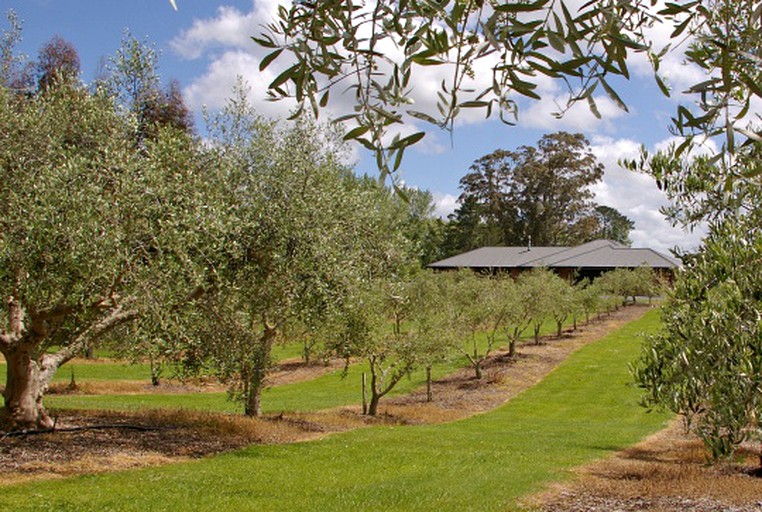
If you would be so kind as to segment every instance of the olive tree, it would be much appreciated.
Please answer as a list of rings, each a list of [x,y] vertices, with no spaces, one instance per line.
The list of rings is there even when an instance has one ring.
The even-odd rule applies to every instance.
[[[367,362],[370,372],[370,401],[366,412],[372,416],[377,414],[380,400],[395,388],[398,383],[416,369],[427,368],[446,355],[454,340],[446,302],[450,298],[441,292],[443,276],[419,271],[408,276],[382,277],[362,286],[353,293],[346,302],[342,320],[343,330],[334,342],[338,353],[346,358],[358,357]]]
[[[559,277],[546,268],[534,268],[519,275],[517,281],[523,290],[525,308],[527,308],[533,335],[534,344],[539,344],[540,331],[546,320],[551,319],[554,305],[558,299],[557,293],[557,289],[554,285]]]
[[[272,348],[288,330],[320,331],[329,334],[324,328],[340,311],[346,294],[359,281],[373,278],[406,256],[406,246],[399,228],[404,217],[389,192],[374,181],[356,178],[341,162],[343,147],[335,132],[306,120],[294,125],[280,125],[257,116],[245,100],[244,90],[240,88],[212,126],[210,153],[227,178],[227,207],[230,216],[226,232],[225,250],[210,291],[196,301],[198,333],[179,354],[196,353],[203,364],[228,384],[232,396],[243,401],[245,415],[261,415],[261,397],[272,362]]]
[[[556,336],[561,338],[564,323],[571,317],[575,315],[579,308],[578,296],[574,287],[566,280],[553,273],[553,278],[548,279],[549,293],[553,300],[549,301],[551,305],[549,312],[556,326]]]
[[[464,269],[451,273],[452,279],[450,292],[455,306],[456,324],[459,330],[460,342],[457,346],[458,350],[467,360],[474,371],[475,378],[480,380],[483,376],[483,365],[498,341],[497,336],[501,333],[506,313],[505,304],[501,296],[500,287],[496,284],[497,278],[485,275],[480,275],[469,269]]]
[[[759,265],[762,260],[762,226],[758,215],[753,219],[730,219],[712,228],[699,253],[687,259],[684,270],[680,273],[667,297],[662,313],[663,331],[647,340],[638,363],[634,369],[635,378],[646,391],[644,403],[650,407],[663,406],[685,417],[687,424],[705,441],[714,459],[732,454],[741,442],[748,439],[761,440],[762,394],[762,281],[759,276]]]
[[[0,86],[0,293],[4,299],[0,311],[0,350],[8,363],[2,415],[14,428],[49,427],[54,423],[41,403],[48,385],[58,369],[88,345],[124,323],[140,318],[145,330],[157,324],[157,310],[180,303],[199,285],[208,269],[203,256],[215,249],[213,232],[216,218],[214,183],[195,154],[193,141],[173,130],[164,131],[138,155],[129,140],[130,120],[117,114],[112,99],[102,94],[90,94],[72,81],[49,85],[45,93],[29,98],[17,96]]]
[[[529,307],[528,294],[532,292],[527,286],[522,283],[514,281],[513,279],[505,278],[500,281],[499,285],[501,298],[505,314],[503,329],[509,341],[509,356],[513,358],[516,354],[516,346],[518,341],[529,326],[531,321],[531,308]]]
[[[743,439],[759,437],[760,399],[760,320],[762,316],[759,269],[762,218],[759,213],[762,142],[758,112],[752,107],[760,97],[760,51],[762,10],[756,2],[728,1],[703,1],[669,5],[667,17],[684,19],[681,30],[687,30],[694,38],[686,59],[704,70],[707,78],[687,91],[697,100],[692,107],[681,106],[675,121],[676,132],[685,137],[677,146],[652,156],[644,153],[640,162],[630,164],[653,175],[672,203],[665,211],[674,222],[690,227],[703,220],[709,224],[709,234],[695,254],[684,256],[684,270],[679,271],[663,306],[664,331],[649,340],[633,373],[646,391],[645,401],[647,406],[665,406],[684,415],[688,424],[704,439],[714,458],[731,454]],[[719,151],[698,157],[690,151],[709,137],[718,141]]]
[[[269,89],[273,98],[294,97],[302,109],[318,110],[329,103],[331,92],[349,89],[354,96],[355,110],[342,119],[352,128],[347,135],[373,151],[383,178],[399,169],[405,148],[421,140],[425,132],[392,136],[402,124],[417,119],[451,130],[457,116],[467,109],[480,109],[488,116],[495,114],[507,124],[515,124],[521,98],[537,99],[540,80],[556,80],[568,93],[568,102],[559,108],[559,116],[577,101],[585,101],[598,116],[594,92],[600,88],[623,108],[627,109],[609,82],[609,76],[630,76],[625,58],[630,51],[647,52],[649,48],[641,32],[655,17],[649,11],[650,1],[623,2],[587,2],[577,11],[561,0],[539,0],[534,2],[470,1],[418,2],[403,1],[297,2],[280,8],[276,19],[254,40],[272,52],[261,61],[260,70],[277,63],[281,66]],[[433,72],[444,74],[436,98],[436,108],[418,108],[413,94],[417,77]],[[475,73],[486,73],[493,78],[487,85],[474,82]]]

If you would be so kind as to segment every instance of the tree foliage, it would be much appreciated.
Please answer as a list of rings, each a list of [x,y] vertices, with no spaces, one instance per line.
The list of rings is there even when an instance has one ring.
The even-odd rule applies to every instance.
[[[57,35],[44,44],[39,53],[36,65],[38,78],[38,90],[43,91],[47,90],[56,80],[69,81],[75,81],[79,80],[80,70],[80,61],[78,53],[73,44]]]
[[[21,40],[22,24],[15,12],[12,9],[7,11],[6,16],[8,24],[8,28],[4,29],[0,41],[0,86],[6,87],[16,92],[26,92],[31,89],[33,81],[33,67],[25,55],[18,53],[16,47]]]
[[[271,364],[272,347],[288,329],[325,333],[323,325],[332,325],[344,305],[345,298],[359,283],[399,269],[407,260],[409,253],[403,233],[406,212],[392,195],[373,180],[355,178],[340,161],[342,145],[335,132],[306,121],[292,127],[281,127],[256,115],[246,102],[243,90],[238,91],[212,127],[210,156],[226,178],[226,243],[212,287],[197,301],[199,334],[188,340],[189,347],[179,353],[197,354],[206,367],[229,384],[232,396],[242,399],[246,415],[260,415],[261,396]]]
[[[446,357],[456,341],[452,323],[453,306],[447,285],[447,275],[418,271],[410,275],[384,276],[367,283],[361,283],[348,298],[344,306],[337,336],[333,342],[336,352],[347,359],[347,365],[351,357],[358,357],[366,361],[370,370],[370,400],[367,413],[376,416],[380,400],[395,388],[399,381],[418,368],[429,367],[434,363]]]
[[[590,236],[590,240],[599,239],[605,239],[615,241],[626,246],[631,246],[632,243],[629,237],[629,233],[634,229],[634,222],[613,207],[602,205],[597,205],[593,216],[595,223],[594,230]]]
[[[759,265],[762,260],[762,225],[759,218],[734,222],[724,222],[712,229],[700,252],[686,260],[686,267],[677,280],[663,310],[664,332],[648,340],[633,374],[646,391],[644,401],[647,406],[663,406],[686,417],[688,426],[697,432],[709,448],[714,459],[731,455],[744,440],[761,440],[762,394],[762,282],[759,276]]]
[[[159,52],[146,41],[141,41],[130,34],[126,32],[115,55],[109,59],[107,66],[108,75],[101,84],[116,100],[118,105],[135,117],[136,123],[134,138],[139,145],[147,138],[155,138],[160,127],[169,126],[189,133],[193,132],[194,123],[190,112],[185,104],[177,80],[172,80],[167,84],[166,90],[162,90],[161,81],[158,73],[159,61]]]
[[[514,151],[498,150],[477,160],[460,182],[462,192],[459,198],[461,209],[452,221],[461,222],[459,216],[473,209],[478,217],[476,236],[478,246],[516,246],[530,244],[542,246],[578,244],[591,238],[596,224],[592,192],[589,187],[601,180],[603,170],[589,149],[589,143],[582,135],[559,132],[543,136],[538,142],[537,147],[523,146]],[[467,226],[473,223],[472,217],[463,217]]]
[[[190,292],[207,269],[202,257],[214,248],[213,197],[200,160],[195,157],[192,141],[173,130],[164,131],[140,154],[134,153],[128,140],[129,124],[117,114],[110,97],[89,93],[73,82],[58,82],[43,94],[26,99],[0,87],[0,233],[0,289],[5,300],[0,315],[0,349],[9,363],[4,412],[12,424],[21,426],[52,425],[41,399],[57,368],[80,352],[84,346],[127,321],[142,317],[149,327],[158,307],[172,307]]]
[[[732,454],[742,440],[759,435],[760,399],[760,344],[759,319],[762,314],[759,298],[760,225],[759,204],[761,196],[759,157],[762,145],[758,113],[751,107],[762,95],[759,87],[762,33],[759,29],[762,11],[757,2],[694,1],[683,4],[669,4],[664,13],[669,20],[681,20],[674,33],[693,37],[686,59],[704,70],[707,78],[687,91],[696,99],[693,107],[680,106],[672,125],[683,141],[669,150],[651,156],[644,151],[640,161],[628,163],[653,175],[673,202],[666,211],[674,222],[690,228],[701,222],[709,223],[709,234],[695,254],[683,256],[685,264],[664,307],[665,332],[649,341],[633,373],[646,391],[645,404],[665,406],[686,416],[687,424],[699,433],[715,458]],[[698,154],[695,150],[709,139],[718,140],[719,152]]]
[[[568,92],[568,102],[559,109],[563,111],[577,101],[586,101],[594,114],[598,115],[593,93],[600,87],[622,108],[626,108],[608,80],[611,75],[629,77],[626,56],[630,51],[647,52],[642,29],[654,20],[648,9],[650,2],[588,2],[575,12],[565,1],[547,0],[528,2],[466,1],[416,2],[403,0],[390,2],[297,2],[279,9],[278,16],[255,41],[272,52],[259,65],[262,70],[275,61],[287,60],[284,70],[269,84],[273,98],[294,97],[302,109],[309,108],[315,113],[329,102],[329,94],[337,88],[350,90],[355,97],[356,111],[342,119],[354,127],[346,135],[374,151],[382,178],[398,170],[405,149],[423,138],[423,132],[389,138],[386,134],[413,118],[450,130],[459,114],[465,109],[482,109],[488,117],[494,113],[510,125],[516,120],[520,98],[538,99],[537,82],[547,77],[559,81]],[[433,70],[445,74],[437,95],[436,111],[420,111],[411,98],[416,78]],[[473,76],[487,68],[493,79],[487,87],[474,87]]]

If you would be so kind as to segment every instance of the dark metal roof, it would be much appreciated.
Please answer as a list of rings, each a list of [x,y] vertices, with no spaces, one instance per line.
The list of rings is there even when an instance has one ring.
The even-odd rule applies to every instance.
[[[560,268],[631,268],[643,266],[654,268],[677,268],[681,264],[675,259],[648,248],[631,248],[609,240],[597,240],[574,247],[486,247],[474,250],[430,264],[430,268],[528,268],[537,267]]]

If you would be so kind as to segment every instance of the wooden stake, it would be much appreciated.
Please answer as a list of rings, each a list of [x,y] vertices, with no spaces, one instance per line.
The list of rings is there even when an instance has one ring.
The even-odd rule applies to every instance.
[[[367,399],[367,379],[366,374],[364,371],[362,374],[362,414],[367,415],[368,406]]]

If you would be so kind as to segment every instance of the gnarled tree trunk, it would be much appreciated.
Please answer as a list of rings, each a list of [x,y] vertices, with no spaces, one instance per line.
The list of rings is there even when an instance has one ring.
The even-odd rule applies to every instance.
[[[74,357],[83,347],[114,327],[137,316],[137,311],[125,310],[118,306],[111,309],[100,319],[81,332],[71,342],[54,354],[43,354],[44,340],[48,334],[47,321],[55,315],[49,311],[38,312],[27,317],[25,309],[13,299],[8,301],[10,322],[8,330],[4,332],[0,331],[0,350],[6,359],[7,367],[6,387],[3,393],[4,406],[0,412],[0,416],[12,430],[49,428],[53,427],[53,422],[43,405],[42,400],[50,382],[60,366]]]
[[[3,418],[9,425],[11,429],[24,429],[49,428],[53,427],[53,421],[48,414],[43,405],[42,400],[53,372],[43,367],[45,358],[38,359],[34,345],[27,343],[20,343],[13,348],[3,351],[7,364],[6,386],[3,393],[5,405],[2,411]]]

